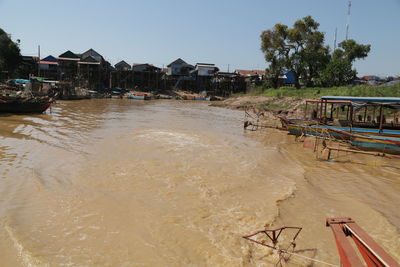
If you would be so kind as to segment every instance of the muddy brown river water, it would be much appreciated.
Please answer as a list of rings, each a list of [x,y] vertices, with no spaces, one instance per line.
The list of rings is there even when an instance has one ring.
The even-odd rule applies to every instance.
[[[271,228],[287,225],[303,227],[295,249],[302,255],[339,265],[339,259],[331,230],[324,225],[327,217],[351,216],[384,248],[400,262],[400,161],[369,157],[347,156],[338,161],[317,161],[314,154],[285,133],[270,129],[254,132],[243,132],[243,112],[211,107],[207,103],[166,101],[142,101],[123,99],[58,102],[48,114],[0,116],[0,266],[274,266],[278,258],[265,248],[251,244],[240,236],[264,229],[266,223]],[[288,266],[325,266],[300,258],[292,257]],[[290,240],[290,235],[283,235],[281,241]]]

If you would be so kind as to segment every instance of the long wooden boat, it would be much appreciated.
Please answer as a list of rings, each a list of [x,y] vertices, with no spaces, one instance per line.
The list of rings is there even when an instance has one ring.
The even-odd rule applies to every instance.
[[[42,113],[46,111],[50,106],[53,101],[50,97],[50,99],[46,97],[47,98],[42,98],[20,99],[14,99],[8,100],[0,99],[0,113],[16,113],[20,114],[35,113]]]
[[[399,137],[400,137],[400,130],[396,130],[382,129],[382,130],[370,128],[360,128],[344,127],[340,127],[324,125],[317,125],[295,124],[288,124],[287,127],[289,133],[297,136],[306,135],[313,135],[311,136],[320,135],[324,132],[327,132],[333,136],[342,138],[347,139],[346,136],[341,133],[341,131],[351,133],[368,135],[373,136]]]
[[[363,150],[373,151],[377,151],[385,153],[396,154],[400,154],[400,134],[396,137],[388,136],[382,136],[374,135],[370,128],[365,130],[370,130],[369,134],[365,134],[365,132],[348,131],[348,128],[340,127],[332,127],[328,128],[320,126],[310,126],[288,125],[289,132],[298,136],[303,135],[322,136],[324,131],[330,136],[339,139],[344,139],[349,141],[351,145]],[[393,130],[385,130],[390,132]],[[387,132],[384,134],[388,134]]]
[[[352,145],[364,150],[370,150],[394,154],[400,154],[400,138],[393,137],[371,136],[354,136],[351,141]]]

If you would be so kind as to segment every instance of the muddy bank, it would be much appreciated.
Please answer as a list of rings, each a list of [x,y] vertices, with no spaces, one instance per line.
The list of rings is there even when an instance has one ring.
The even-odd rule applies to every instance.
[[[305,99],[301,99],[289,97],[277,97],[255,96],[235,96],[227,99],[221,102],[216,102],[211,104],[211,106],[222,107],[233,109],[242,109],[240,110],[251,109],[257,112],[262,112],[266,113],[271,116],[282,115],[286,116],[289,118],[295,118],[300,116],[303,114],[305,107]]]

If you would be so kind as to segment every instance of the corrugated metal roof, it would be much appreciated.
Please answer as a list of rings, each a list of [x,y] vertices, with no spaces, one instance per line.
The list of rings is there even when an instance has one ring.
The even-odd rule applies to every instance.
[[[69,50],[64,53],[60,55],[59,54],[59,58],[72,59],[79,59],[79,56],[78,56]]]
[[[243,76],[249,76],[247,77],[254,76],[264,76],[265,72],[265,70],[244,70],[238,69],[234,71],[237,73],[238,73]]]
[[[58,65],[58,62],[50,61],[42,60],[38,63],[43,64],[54,65]]]
[[[321,99],[326,100],[335,100],[346,101],[357,102],[361,102],[368,103],[366,102],[385,103],[400,103],[400,98],[394,97],[358,97],[340,96],[322,96]]]

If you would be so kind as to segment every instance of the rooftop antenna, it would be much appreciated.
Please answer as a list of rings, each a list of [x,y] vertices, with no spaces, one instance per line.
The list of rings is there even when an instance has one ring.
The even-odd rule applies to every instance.
[[[334,50],[336,50],[337,46],[337,27],[335,28],[334,39]]]
[[[348,5],[348,9],[346,29],[346,41],[348,40],[349,30],[350,23],[351,9],[352,4],[350,0],[349,0]]]
[[[40,52],[40,45],[38,45],[38,77],[40,77],[40,55],[41,57]]]

